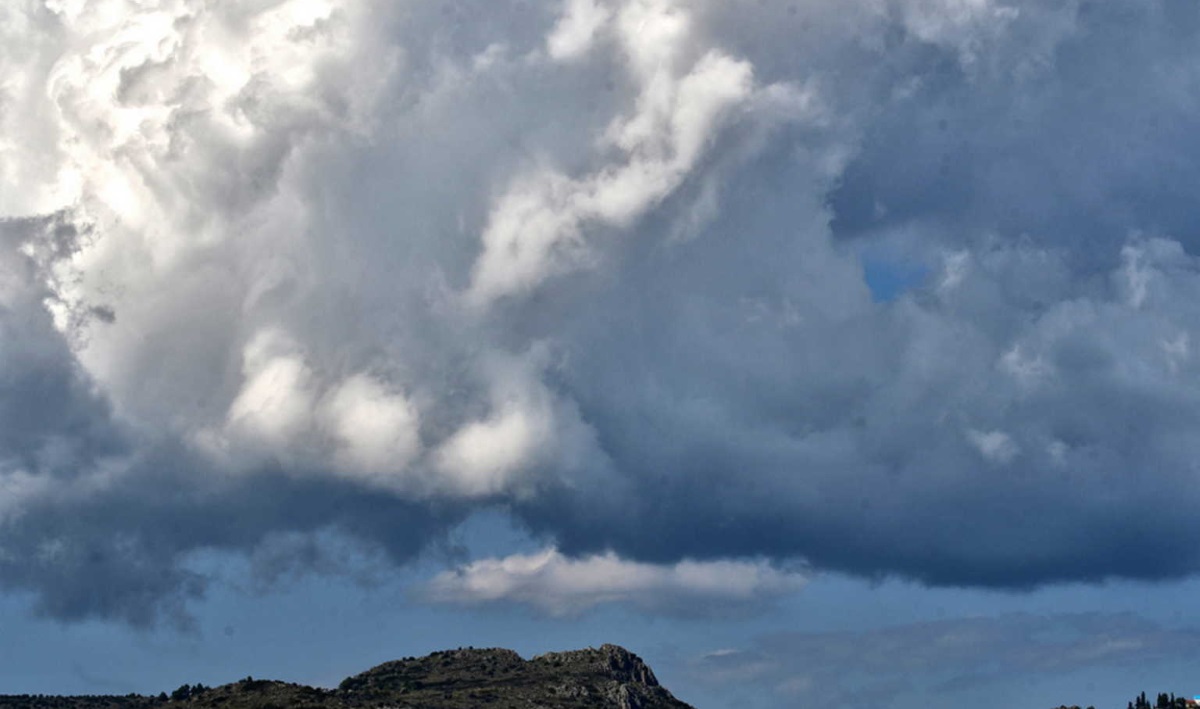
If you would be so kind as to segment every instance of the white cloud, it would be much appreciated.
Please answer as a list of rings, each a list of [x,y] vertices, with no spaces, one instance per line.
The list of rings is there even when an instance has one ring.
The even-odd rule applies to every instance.
[[[618,603],[659,612],[689,614],[701,609],[746,610],[800,590],[807,581],[803,575],[778,569],[764,561],[682,561],[675,564],[660,565],[623,560],[612,552],[575,559],[562,555],[557,549],[549,548],[538,553],[475,561],[461,568],[439,574],[426,587],[427,598],[433,602],[472,605],[515,602],[554,616],[577,614],[603,604]]]
[[[586,234],[591,227],[629,228],[652,207],[674,192],[694,168],[705,147],[715,141],[721,125],[737,107],[746,103],[754,91],[751,65],[712,48],[689,66],[680,64],[694,44],[685,10],[666,0],[630,0],[619,15],[620,38],[639,89],[633,114],[613,120],[606,130],[604,151],[617,149],[620,161],[607,163],[582,178],[572,178],[552,168],[539,169],[534,175],[520,178],[493,208],[482,237],[483,251],[475,265],[467,301],[480,306],[503,297],[529,292],[547,279],[587,265],[595,251]],[[581,11],[573,5],[570,17]],[[561,24],[554,37],[564,30]]]
[[[60,579],[20,555],[53,535],[54,514],[97,520],[82,540],[134,539],[113,588],[188,593],[177,559],[208,545],[249,552],[272,532],[341,526],[407,560],[478,505],[503,504],[524,525],[569,549],[614,549],[620,559],[805,558],[854,573],[907,575],[932,583],[1016,584],[1125,575],[1163,577],[1200,568],[1165,540],[1193,535],[1200,385],[1191,351],[1200,323],[1200,266],[1194,201],[1198,60],[1181,3],[906,0],[824,3],[645,0],[500,0],[482,5],[358,0],[4,3],[0,27],[0,478],[45,509],[9,525],[3,584],[47,593],[61,612],[103,613],[65,566]],[[1105,535],[1117,505],[1151,505],[1150,494],[1180,500],[1139,534]],[[998,504],[1058,510],[1009,535]],[[914,284],[883,267],[865,276],[861,255],[875,253],[930,276]],[[982,464],[1011,465],[1021,457],[1023,475],[975,475]],[[143,618],[128,602],[113,612]]]
[[[554,29],[547,39],[547,51],[552,58],[560,61],[576,59],[588,51],[596,40],[599,33],[612,18],[612,11],[605,0],[565,0],[563,13]]]
[[[1053,371],[1041,356],[1028,356],[1019,343],[1003,354],[999,362],[1000,369],[1013,378],[1023,387],[1029,388],[1034,387],[1053,375]]]
[[[379,480],[386,487],[386,478],[403,474],[420,451],[419,416],[412,403],[401,394],[387,391],[379,382],[366,375],[359,374],[348,378],[327,395],[323,413],[337,442],[335,458],[339,468],[351,474]]]
[[[259,335],[247,346],[245,354],[245,383],[229,408],[229,426],[277,450],[285,451],[306,433],[310,425],[315,396],[312,373],[299,354],[291,350],[293,346],[277,333],[267,332]]]
[[[604,455],[596,450],[592,432],[569,403],[562,401],[539,380],[547,355],[544,349],[535,348],[525,357],[496,357],[485,366],[492,382],[487,415],[477,420],[468,421],[446,439],[433,454],[433,466],[441,475],[436,484],[448,493],[469,497],[486,497],[508,492],[526,496],[541,478],[553,474],[568,478],[577,475],[590,458],[598,461]]]
[[[4,523],[24,513],[31,503],[52,493],[56,489],[53,481],[47,477],[37,476],[24,471],[17,470],[0,474],[0,523]]]
[[[983,457],[989,462],[999,464],[1009,464],[1020,452],[1020,447],[1014,442],[1009,434],[999,430],[989,431],[969,430],[967,434],[969,439]]]

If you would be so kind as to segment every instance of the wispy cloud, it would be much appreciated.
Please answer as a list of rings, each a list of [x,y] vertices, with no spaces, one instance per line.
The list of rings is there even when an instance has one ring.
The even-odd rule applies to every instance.
[[[1044,676],[1063,677],[1075,672],[1104,668],[1148,668],[1160,662],[1200,657],[1200,642],[1194,629],[1166,627],[1133,614],[1088,613],[1044,615],[1020,614],[959,618],[891,626],[856,632],[790,633],[761,637],[753,646],[740,650],[727,649],[695,659],[692,666],[694,681],[717,686],[767,686],[789,701],[836,704],[871,697],[889,697],[902,703],[925,695],[931,706],[956,705],[955,693]]]

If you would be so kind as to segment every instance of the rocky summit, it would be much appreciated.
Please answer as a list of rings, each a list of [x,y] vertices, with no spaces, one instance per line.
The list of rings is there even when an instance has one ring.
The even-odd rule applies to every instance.
[[[249,678],[214,688],[186,685],[157,697],[140,695],[71,697],[36,695],[0,696],[0,709],[477,709],[692,709],[660,686],[652,670],[636,655],[618,646],[605,644],[601,648],[543,654],[527,661],[511,650],[470,648],[436,652],[421,658],[407,658],[386,663],[346,679],[335,689],[321,689],[295,684]]]

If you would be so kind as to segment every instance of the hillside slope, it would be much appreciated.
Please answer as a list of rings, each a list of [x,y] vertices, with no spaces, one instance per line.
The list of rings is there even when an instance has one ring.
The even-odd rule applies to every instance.
[[[0,709],[361,709],[385,707],[401,709],[692,709],[661,687],[650,668],[636,655],[613,644],[598,648],[541,655],[527,661],[509,649],[459,649],[389,662],[344,680],[337,689],[328,690],[275,681],[248,679],[214,688],[182,687],[167,697],[146,697],[135,695],[119,697],[0,696]]]

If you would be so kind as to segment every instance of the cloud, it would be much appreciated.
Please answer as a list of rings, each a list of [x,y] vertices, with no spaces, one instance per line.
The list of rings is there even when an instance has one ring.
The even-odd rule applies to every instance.
[[[570,0],[546,42],[549,55],[555,60],[564,61],[574,60],[588,51],[597,39],[597,34],[612,20],[612,9],[606,5],[595,0]]]
[[[427,584],[424,594],[430,602],[471,606],[503,603],[524,605],[553,616],[573,615],[604,604],[625,604],[647,611],[672,614],[724,613],[763,609],[765,603],[798,590],[807,582],[802,574],[782,571],[763,561],[683,561],[670,565],[656,565],[625,560],[610,552],[572,560],[551,547],[535,554],[476,560],[456,570],[443,572]]]
[[[726,649],[697,658],[690,667],[697,682],[734,688],[747,685],[772,687],[777,698],[800,703],[838,703],[888,697],[893,701],[913,700],[951,706],[963,701],[955,693],[1001,685],[1016,677],[1060,677],[1081,671],[1099,669],[1142,669],[1164,661],[1195,657],[1200,651],[1193,629],[1168,628],[1133,614],[1082,613],[1048,615],[1015,614],[929,621],[854,632],[790,633],[765,636],[749,649]]]
[[[713,49],[690,61],[688,15],[669,1],[629,2],[615,19],[619,44],[638,91],[632,115],[616,117],[605,129],[602,147],[624,156],[624,160],[606,164],[586,177],[572,178],[553,170],[541,170],[518,181],[493,209],[481,238],[483,250],[473,268],[472,283],[465,295],[469,302],[479,304],[536,287],[547,278],[572,271],[589,260],[589,246],[583,233],[588,225],[630,227],[654,205],[671,195],[692,171],[707,144],[712,143],[725,116],[752,98],[752,67]],[[574,53],[578,34],[594,34],[605,19],[594,5],[574,3],[549,39],[551,56]]]
[[[624,563],[664,567],[758,559],[938,584],[1024,587],[1066,580],[1181,578],[1200,569],[1194,508],[1200,275],[1195,229],[1196,9],[1179,1],[1089,3],[1030,0],[850,0],[841,3],[516,0],[469,8],[459,3],[289,0],[235,7],[212,1],[19,3],[0,16],[0,492],[0,586],[34,594],[44,611],[63,618],[114,617],[137,623],[173,615],[204,590],[187,559],[210,550],[249,556],[280,535],[342,534],[403,564],[476,510],[498,507],[572,564],[611,552]]]

